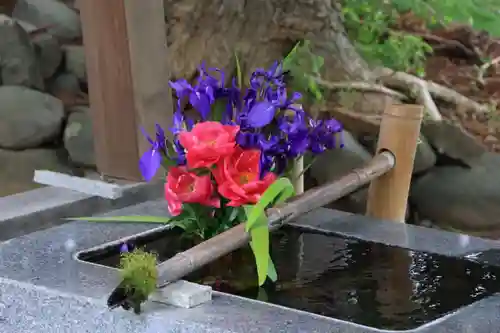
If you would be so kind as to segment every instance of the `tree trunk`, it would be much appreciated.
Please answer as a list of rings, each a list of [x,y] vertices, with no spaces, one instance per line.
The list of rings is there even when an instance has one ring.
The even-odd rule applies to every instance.
[[[190,77],[195,74],[197,66],[204,60],[208,65],[223,68],[230,74],[234,67],[234,52],[238,53],[244,72],[250,72],[257,67],[269,66],[273,61],[280,59],[289,52],[298,41],[306,39],[311,41],[314,54],[324,57],[325,63],[324,79],[329,80],[367,80],[371,76],[366,64],[359,56],[346,36],[337,4],[331,0],[214,0],[210,1],[188,0],[165,0],[169,47],[171,55],[172,73],[174,77]]]
[[[235,75],[235,51],[240,59],[243,73],[248,74],[258,67],[267,67],[275,61],[281,59],[301,40],[310,40],[313,54],[323,57],[324,63],[322,78],[329,81],[372,81],[372,74],[367,64],[359,55],[347,37],[343,24],[339,3],[333,0],[206,0],[165,0],[165,8],[172,77],[190,79],[195,77],[197,68],[204,60],[207,65],[224,69],[228,79]],[[329,100],[359,112],[380,114],[388,103],[394,102],[386,95],[375,93],[362,93],[352,92],[330,96]],[[331,110],[329,105],[326,110]]]

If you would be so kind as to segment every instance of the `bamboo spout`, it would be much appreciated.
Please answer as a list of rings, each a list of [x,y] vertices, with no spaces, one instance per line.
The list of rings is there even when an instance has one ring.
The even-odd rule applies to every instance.
[[[404,222],[406,213],[408,196],[411,180],[415,156],[417,148],[424,107],[419,105],[390,105],[385,111],[383,116],[379,133],[379,137],[377,151],[392,151],[397,162],[395,166],[391,171],[376,179],[370,184],[368,196],[367,211],[367,215],[375,218],[384,219],[400,222]]]
[[[395,159],[392,153],[385,151],[375,156],[366,166],[354,170],[339,179],[308,191],[294,198],[282,206],[268,209],[266,213],[269,219],[269,226],[271,231],[278,229],[286,223],[302,215],[340,198],[350,193],[391,170],[395,164]],[[250,240],[250,236],[245,230],[245,225],[243,223],[202,243],[176,255],[158,265],[158,287],[162,287],[169,283],[177,280],[207,264],[247,244]]]

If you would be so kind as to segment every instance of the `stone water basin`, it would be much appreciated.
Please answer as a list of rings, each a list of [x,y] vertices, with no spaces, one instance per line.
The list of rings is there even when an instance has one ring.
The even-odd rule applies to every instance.
[[[497,267],[462,259],[465,255],[500,248],[496,242],[470,237],[464,243],[462,235],[389,222],[372,220],[362,216],[350,215],[336,211],[321,209],[304,216],[289,228],[275,234],[273,252],[280,279],[276,285],[266,284],[263,293],[244,284],[227,284],[237,275],[227,276],[227,270],[211,269],[209,277],[198,273],[188,277],[212,284],[224,292],[214,292],[212,301],[190,309],[182,309],[149,301],[140,317],[122,310],[108,311],[105,304],[107,295],[119,281],[117,271],[105,265],[113,266],[113,256],[108,256],[106,262],[88,263],[96,253],[87,252],[115,240],[132,237],[141,232],[159,235],[164,228],[151,231],[155,226],[142,224],[73,222],[0,243],[0,333],[36,332],[152,332],[392,332],[396,331],[432,333],[449,332],[500,332],[500,298],[497,294]],[[155,215],[166,214],[163,201],[153,201],[115,211],[105,215]],[[75,243],[74,249],[67,249],[68,238]]]
[[[208,265],[186,277],[188,281],[210,285],[215,290],[231,294],[380,329],[401,331],[419,328],[461,308],[492,295],[500,290],[500,268],[464,259],[417,251],[330,234],[309,228],[305,231],[299,227],[285,227],[273,233],[271,241],[271,254],[277,269],[279,280],[275,283],[268,280],[262,287],[258,287],[253,255],[249,248],[240,249]],[[159,263],[168,259],[177,253],[190,247],[180,236],[182,230],[172,229],[163,229],[156,232],[132,238],[125,242],[131,247],[138,247],[157,254]],[[118,269],[120,261],[120,244],[113,243],[88,251],[79,252],[78,257],[82,261]]]

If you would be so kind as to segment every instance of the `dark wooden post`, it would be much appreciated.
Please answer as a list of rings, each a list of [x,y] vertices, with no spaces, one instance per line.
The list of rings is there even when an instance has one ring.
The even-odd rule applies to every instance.
[[[105,176],[133,181],[142,180],[138,168],[138,158],[149,147],[140,130],[141,125],[153,136],[156,122],[166,129],[171,125],[172,107],[171,93],[168,85],[169,73],[163,0],[85,0],[79,2],[82,24],[92,118],[93,122],[96,159],[98,171]]]

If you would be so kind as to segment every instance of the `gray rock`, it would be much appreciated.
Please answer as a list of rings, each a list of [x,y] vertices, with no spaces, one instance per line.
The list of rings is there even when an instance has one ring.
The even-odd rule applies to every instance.
[[[78,78],[74,74],[70,73],[62,73],[53,78],[50,82],[48,88],[50,92],[55,94],[58,92],[66,92],[70,93],[77,94],[81,92],[80,85]]]
[[[344,148],[328,151],[318,156],[315,162],[311,166],[309,174],[315,181],[317,185],[321,185],[337,179],[347,174],[355,168],[361,167],[371,160],[372,156],[364,147],[359,144],[349,132],[344,131]],[[364,213],[366,206],[367,189],[362,189],[331,204],[327,207],[355,213]]]
[[[90,167],[94,167],[96,163],[95,161],[93,137],[92,124],[90,114],[90,110],[86,107],[79,107],[74,110],[69,110],[72,111],[68,119],[67,125],[64,132],[64,143],[65,147],[68,152],[71,161],[76,165]]]
[[[38,32],[30,37],[34,46],[41,72],[44,79],[50,78],[56,71],[62,62],[63,54],[58,40],[52,35],[46,32],[40,33]],[[18,23],[29,33],[31,33],[37,29],[34,25],[19,20]]]
[[[474,137],[458,125],[447,120],[439,121],[433,121],[427,120],[422,125],[422,132],[426,137],[429,143],[438,153],[458,162],[469,166],[479,159],[483,154],[487,152],[487,148]]]
[[[58,99],[54,97],[28,88],[17,86],[1,86],[0,91],[0,148],[19,149],[33,148],[50,141],[58,136],[62,129],[62,124],[64,116],[64,108],[62,102]]]
[[[364,166],[372,159],[372,155],[348,132],[344,131],[344,137],[345,147],[342,149],[338,149],[326,152],[318,157],[314,164],[310,168],[310,175],[315,181],[315,185],[321,185],[336,180],[352,171],[353,169]],[[326,207],[359,214],[365,214],[366,210],[368,193],[368,187],[366,186],[351,194],[331,203]],[[409,216],[409,210],[407,210],[407,219]]]
[[[26,191],[40,187],[40,186],[32,181],[33,175],[35,169],[44,169],[59,172],[68,173],[72,172],[65,164],[63,159],[59,155],[59,151],[48,149],[34,149],[19,151],[0,150],[0,183],[0,197]]]
[[[418,144],[415,156],[413,171],[414,174],[422,173],[432,168],[436,163],[437,158],[435,153],[431,146],[428,143],[425,137],[422,134],[420,137],[420,141]]]
[[[66,66],[65,71],[74,74],[78,79],[82,81],[86,81],[87,77],[86,73],[85,56],[84,50],[83,46],[73,45],[65,45],[63,48]]]
[[[418,143],[414,161],[413,174],[423,173],[433,167],[436,163],[437,158],[435,152],[429,144],[426,138],[422,135],[420,135],[420,142]],[[363,145],[369,152],[374,154],[376,150],[377,144],[377,137],[375,136],[367,135],[360,138]]]
[[[81,27],[79,15],[63,3],[55,0],[18,0],[13,12],[13,17],[30,23],[39,28],[44,27],[48,27],[48,32],[60,39],[72,39],[81,37]]]
[[[435,168],[414,182],[411,189],[411,200],[421,218],[431,220],[438,225],[468,232],[493,231],[500,228],[500,155],[493,153],[485,153],[469,168],[457,166],[445,166]]]
[[[27,32],[15,21],[5,15],[0,15],[0,71],[1,83],[5,85],[21,85],[38,89],[43,90],[44,86],[43,80],[34,47]]]
[[[349,132],[344,131],[344,148],[340,149],[336,149],[325,152],[317,157],[316,161],[311,165],[311,173],[319,184],[323,184],[341,176],[349,172],[353,169],[362,166],[370,160],[372,156],[364,147],[359,144]]]

